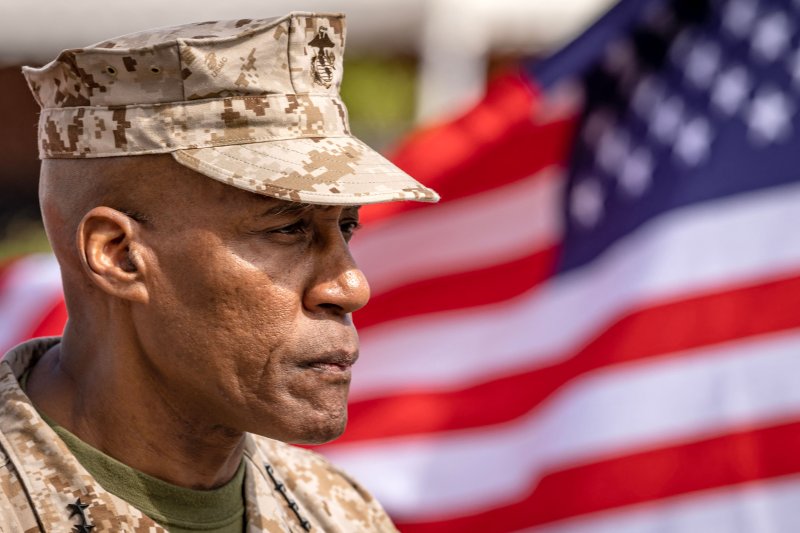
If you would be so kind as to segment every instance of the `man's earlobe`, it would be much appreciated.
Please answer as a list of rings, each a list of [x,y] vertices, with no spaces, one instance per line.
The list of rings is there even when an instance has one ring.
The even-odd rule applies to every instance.
[[[96,207],[86,213],[78,228],[77,243],[79,255],[85,271],[91,281],[104,292],[122,299],[144,303],[149,299],[145,280],[146,268],[138,249],[141,245],[139,238],[139,223],[124,213],[109,207]]]

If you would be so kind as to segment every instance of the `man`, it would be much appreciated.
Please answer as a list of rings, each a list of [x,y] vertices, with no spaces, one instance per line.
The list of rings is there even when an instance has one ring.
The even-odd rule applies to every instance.
[[[131,35],[64,53],[43,68],[24,71],[40,106],[41,204],[46,230],[61,267],[69,318],[63,338],[33,340],[12,350],[0,365],[0,454],[0,527],[1,531],[179,531],[394,531],[391,521],[368,493],[317,455],[283,443],[324,443],[344,431],[350,371],[359,350],[350,314],[367,303],[370,289],[347,250],[361,204],[404,199],[436,202],[436,193],[422,186],[350,135],[338,88],[341,79],[344,26],[343,16],[294,13],[278,19],[202,23]]]

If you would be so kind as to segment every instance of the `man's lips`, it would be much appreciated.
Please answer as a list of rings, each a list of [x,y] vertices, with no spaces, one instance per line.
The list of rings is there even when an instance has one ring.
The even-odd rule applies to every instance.
[[[305,361],[302,366],[320,371],[333,372],[347,372],[353,366],[358,358],[358,352],[345,352],[332,352],[313,359]]]

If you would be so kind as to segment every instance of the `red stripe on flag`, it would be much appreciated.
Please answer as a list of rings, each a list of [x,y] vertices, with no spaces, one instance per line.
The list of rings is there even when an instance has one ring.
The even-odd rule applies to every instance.
[[[13,266],[16,262],[18,258],[11,258],[0,261],[0,296],[6,288],[8,281],[9,275],[11,271]]]
[[[445,202],[482,192],[532,175],[542,169],[565,161],[571,145],[575,123],[575,117],[561,118],[548,117],[544,123],[534,120],[538,97],[530,82],[521,73],[498,78],[491,83],[483,100],[474,108],[458,119],[448,123],[416,132],[392,154],[391,160],[412,176],[438,191]],[[394,203],[365,206],[362,210],[362,220],[366,222],[384,218],[398,213],[427,207],[415,202]]]
[[[65,302],[63,298],[59,298],[26,338],[30,338],[48,336],[56,336],[61,335],[67,320],[67,310]]]
[[[514,261],[478,270],[459,273],[440,278],[428,279],[403,286],[372,297],[368,306],[354,316],[356,324],[362,331],[367,327],[383,322],[417,315],[492,304],[513,298],[533,288],[550,277],[554,270],[559,253],[559,247],[550,247]]]
[[[520,501],[477,514],[423,523],[405,523],[399,518],[397,526],[405,533],[484,531],[503,532],[536,526],[575,516],[653,501],[689,493],[793,474],[800,472],[800,454],[785,452],[800,448],[800,422],[793,422],[761,428],[743,428],[738,432],[689,443],[681,443],[611,458],[550,473],[535,481]],[[480,465],[474,465],[477,483],[480,477]]]
[[[800,277],[793,277],[741,288],[661,304],[633,312],[618,321],[571,357],[551,366],[515,374],[456,391],[411,393],[354,402],[349,406],[349,428],[336,443],[470,428],[507,422],[528,413],[563,385],[585,373],[602,368],[668,354],[672,357],[690,356],[686,350],[751,336],[800,327],[800,316],[795,307],[786,303],[800,299]],[[758,313],[742,312],[758,308]]]

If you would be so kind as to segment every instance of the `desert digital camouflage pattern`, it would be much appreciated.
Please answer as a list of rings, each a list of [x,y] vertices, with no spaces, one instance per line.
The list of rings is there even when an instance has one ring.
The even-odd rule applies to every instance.
[[[42,532],[55,533],[168,533],[164,529],[137,509],[102,488],[80,464],[53,430],[44,422],[19,386],[18,378],[50,348],[60,341],[57,337],[28,341],[10,351],[0,363],[0,494],[0,530],[4,533]],[[362,488],[317,454],[262,437],[248,435],[244,455],[246,463],[245,486],[247,533],[328,532],[348,533],[369,532],[397,532],[379,504]],[[285,496],[276,488],[276,483],[282,483]],[[274,472],[270,475],[267,471],[268,464]],[[293,510],[289,502],[296,502]]]
[[[123,36],[83,48],[63,51],[54,61],[39,69],[26,67],[22,70],[41,109],[39,125],[39,152],[41,158],[91,158],[171,152],[178,162],[210,177],[250,191],[292,201],[322,204],[362,204],[397,200],[438,201],[438,194],[417,182],[350,134],[345,106],[339,97],[345,41],[344,15],[295,12],[281,18],[198,23]]]

